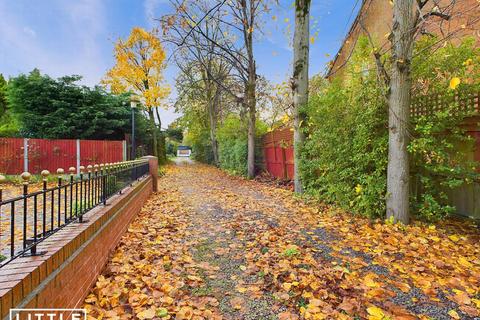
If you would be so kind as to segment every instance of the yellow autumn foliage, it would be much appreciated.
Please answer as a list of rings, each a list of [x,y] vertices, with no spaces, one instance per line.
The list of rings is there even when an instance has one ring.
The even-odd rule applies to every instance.
[[[143,104],[148,108],[160,106],[162,100],[166,98],[170,92],[169,86],[164,83],[164,77],[163,73],[165,66],[166,53],[159,39],[156,34],[139,27],[134,27],[126,40],[119,39],[115,45],[114,54],[116,62],[115,66],[108,71],[101,83],[108,87],[115,93],[134,92],[140,96]]]

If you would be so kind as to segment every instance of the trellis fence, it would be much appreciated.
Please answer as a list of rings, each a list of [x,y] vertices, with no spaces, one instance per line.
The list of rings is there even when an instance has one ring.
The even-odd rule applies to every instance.
[[[423,116],[430,116],[437,112],[450,109],[453,114],[458,115],[480,115],[480,91],[466,90],[458,90],[460,91],[447,92],[440,94],[439,93],[426,95],[422,96],[412,97],[412,101],[410,111],[411,117],[414,119]]]
[[[58,168],[65,168],[74,167],[78,170],[80,166],[86,166],[97,163],[114,163],[126,160],[126,141],[83,140],[67,139],[54,140],[40,139],[8,138],[0,138],[0,173],[11,175],[17,174],[26,171],[37,174],[44,169],[54,172]]]

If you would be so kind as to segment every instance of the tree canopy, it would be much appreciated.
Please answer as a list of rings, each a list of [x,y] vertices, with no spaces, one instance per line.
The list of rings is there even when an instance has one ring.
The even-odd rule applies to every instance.
[[[22,136],[28,137],[58,139],[60,138],[99,139],[124,139],[125,133],[130,133],[131,129],[130,118],[129,95],[116,95],[108,93],[100,87],[91,88],[79,85],[80,76],[73,75],[54,79],[47,75],[43,75],[36,69],[27,75],[23,74],[10,79],[7,92],[7,99],[12,116],[19,121],[19,129]],[[140,114],[138,122],[144,122]]]

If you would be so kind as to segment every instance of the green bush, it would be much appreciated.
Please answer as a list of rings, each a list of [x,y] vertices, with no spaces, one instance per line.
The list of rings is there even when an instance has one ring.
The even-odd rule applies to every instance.
[[[17,119],[11,114],[10,110],[7,110],[0,118],[0,137],[19,137],[20,135],[20,124],[19,124]]]
[[[197,131],[195,127],[190,128],[194,130],[189,130],[184,139],[184,143],[192,148],[191,158],[195,160],[203,163],[212,164],[213,162],[213,154],[211,146],[209,131],[205,129]]]
[[[217,138],[219,146],[219,160],[221,168],[233,174],[240,175],[247,175],[247,160],[248,152],[247,129],[247,124],[243,122],[238,116],[232,114],[227,117],[217,131]],[[256,136],[258,137],[262,135],[266,132],[267,126],[261,121],[257,119],[256,128]],[[257,154],[259,152],[257,147],[256,152]]]
[[[306,191],[330,203],[335,203],[346,209],[364,214],[370,217],[381,217],[385,211],[385,204],[387,149],[386,112],[384,104],[372,83],[366,80],[363,86],[354,86],[343,88],[340,83],[326,84],[321,94],[314,95],[309,104],[307,112],[310,124],[308,138],[302,153],[301,171]]]

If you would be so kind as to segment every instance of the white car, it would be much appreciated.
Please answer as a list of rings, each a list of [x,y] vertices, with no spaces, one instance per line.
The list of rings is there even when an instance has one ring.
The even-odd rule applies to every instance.
[[[187,146],[179,146],[177,149],[177,157],[190,157],[191,155],[191,148]]]

